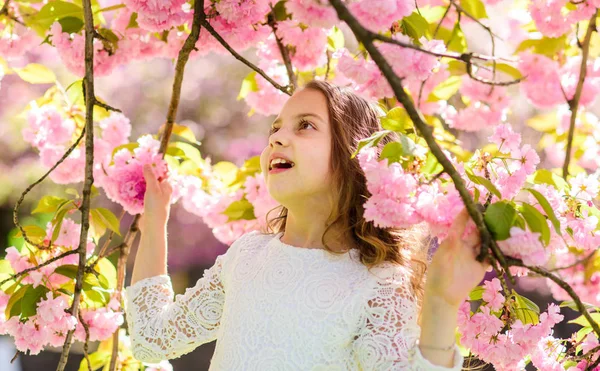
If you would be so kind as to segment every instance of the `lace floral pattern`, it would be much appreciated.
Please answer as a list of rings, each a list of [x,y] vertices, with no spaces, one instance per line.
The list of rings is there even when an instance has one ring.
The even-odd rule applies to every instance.
[[[324,250],[293,247],[280,241],[281,234],[269,235],[252,232],[235,241],[226,253],[218,257],[215,263],[194,286],[174,298],[169,276],[163,275],[144,279],[127,288],[125,294],[126,312],[134,355],[137,359],[150,362],[176,358],[191,351],[201,344],[218,339],[211,363],[211,370],[429,370],[460,370],[463,359],[456,351],[454,368],[435,366],[423,358],[415,343],[421,332],[416,322],[417,310],[407,288],[402,269],[391,264],[369,271],[359,261],[357,251],[352,250],[342,256],[333,256]]]

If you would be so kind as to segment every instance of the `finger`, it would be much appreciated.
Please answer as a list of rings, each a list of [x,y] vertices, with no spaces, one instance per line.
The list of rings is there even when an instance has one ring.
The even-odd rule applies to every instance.
[[[144,165],[143,168],[143,172],[146,183],[147,189],[148,189],[153,192],[157,192],[159,190],[158,183],[149,165]]]
[[[463,234],[467,223],[470,218],[470,216],[466,208],[463,208],[461,212],[457,215],[452,224],[450,230],[452,234],[456,237],[460,238]]]
[[[169,181],[167,180],[164,181],[160,183],[160,187],[163,192],[163,193],[168,195],[172,194],[173,188]]]

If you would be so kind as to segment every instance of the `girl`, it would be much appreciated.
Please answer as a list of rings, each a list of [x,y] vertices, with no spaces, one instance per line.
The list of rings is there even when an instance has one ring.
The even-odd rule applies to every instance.
[[[436,252],[427,272],[427,281],[423,283],[425,263],[420,253],[428,243],[419,228],[400,230],[378,228],[363,218],[363,203],[369,195],[365,177],[356,158],[350,159],[359,141],[380,129],[377,109],[355,94],[324,82],[313,81],[290,97],[270,130],[269,142],[261,156],[261,166],[270,195],[281,204],[278,216],[268,221],[268,233],[250,232],[237,239],[194,286],[174,298],[166,264],[166,226],[169,214],[171,189],[167,181],[157,182],[150,169],[144,169],[147,185],[144,214],[140,223],[142,234],[133,272],[132,285],[126,289],[126,310],[134,355],[137,359],[152,362],[179,357],[206,342],[218,339],[210,370],[460,370],[463,360],[455,343],[458,306],[481,280],[488,266],[475,260],[480,243],[478,233],[462,236],[469,218],[464,210],[457,217],[447,237]],[[391,139],[385,139],[379,144],[380,148]]]

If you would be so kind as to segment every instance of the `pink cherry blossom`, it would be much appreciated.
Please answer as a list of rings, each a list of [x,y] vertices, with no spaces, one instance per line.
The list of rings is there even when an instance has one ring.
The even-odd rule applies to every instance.
[[[546,250],[540,241],[540,233],[537,233],[523,230],[517,227],[512,227],[510,230],[510,237],[506,240],[502,241],[498,241],[498,245],[505,254],[517,258],[522,259],[525,264],[536,266],[543,266],[548,261],[548,255]]]

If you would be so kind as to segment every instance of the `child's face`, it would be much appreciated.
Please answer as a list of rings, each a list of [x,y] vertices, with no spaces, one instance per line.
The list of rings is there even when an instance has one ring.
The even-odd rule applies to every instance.
[[[298,91],[288,99],[279,115],[272,125],[268,144],[261,154],[261,168],[264,175],[268,191],[274,199],[284,206],[289,208],[302,203],[308,197],[318,201],[331,192],[330,178],[331,130],[326,97],[320,91],[311,89],[304,89]],[[293,167],[283,169],[271,165],[271,156],[280,154],[294,163]]]

